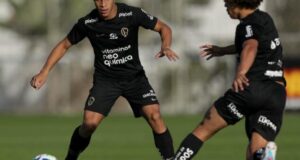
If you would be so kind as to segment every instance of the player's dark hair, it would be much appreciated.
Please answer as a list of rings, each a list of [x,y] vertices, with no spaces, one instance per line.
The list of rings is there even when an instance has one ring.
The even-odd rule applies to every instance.
[[[224,0],[225,3],[229,3],[228,4],[237,6],[243,8],[255,9],[260,6],[261,2],[263,2],[263,0]]]

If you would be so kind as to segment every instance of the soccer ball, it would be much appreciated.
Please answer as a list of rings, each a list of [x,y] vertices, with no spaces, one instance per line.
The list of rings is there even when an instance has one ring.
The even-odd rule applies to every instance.
[[[41,155],[37,155],[33,160],[56,160],[58,159],[54,156],[47,154],[39,154]]]

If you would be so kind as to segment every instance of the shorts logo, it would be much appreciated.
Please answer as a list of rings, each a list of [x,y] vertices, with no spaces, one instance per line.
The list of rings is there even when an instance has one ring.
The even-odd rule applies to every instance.
[[[151,98],[152,101],[157,101],[157,99],[155,98]]]
[[[121,29],[121,32],[122,36],[126,38],[128,36],[129,30],[128,28],[124,27]]]
[[[88,102],[88,106],[94,105],[92,104],[95,102],[95,98],[93,97],[89,97]]]
[[[272,130],[276,132],[277,130],[277,126],[270,120],[265,116],[261,115],[258,120],[258,124],[259,123],[271,128]]]
[[[154,91],[155,90],[150,90],[149,93],[143,94],[143,98],[151,97],[155,97],[156,95]]]
[[[235,104],[234,103],[230,103],[227,107],[229,108],[231,113],[232,113],[240,119],[244,117],[244,115],[239,112]]]
[[[283,77],[283,71],[281,70],[274,71],[272,70],[267,70],[264,74],[265,76],[272,77]]]

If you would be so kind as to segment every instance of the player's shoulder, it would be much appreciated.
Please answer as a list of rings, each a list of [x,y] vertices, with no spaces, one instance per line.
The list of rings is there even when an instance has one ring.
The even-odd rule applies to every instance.
[[[141,8],[134,6],[129,5],[124,3],[117,3],[118,8],[119,12],[120,13],[124,13],[125,12],[130,13],[128,12],[135,13],[140,10],[141,10]]]
[[[267,25],[271,20],[272,22],[272,19],[270,15],[266,12],[262,11],[258,9],[256,11],[249,16],[242,20],[240,24],[243,25],[248,25],[250,24],[259,26],[263,26]]]
[[[127,4],[123,3],[117,3],[118,9],[118,17],[121,18],[126,18],[126,19],[130,18],[134,18],[144,13],[146,13],[142,8],[134,6],[131,6]]]
[[[93,10],[89,12],[89,13],[82,17],[78,19],[78,23],[83,24],[93,23],[97,21],[98,21],[99,17],[98,12],[96,9],[93,9]]]

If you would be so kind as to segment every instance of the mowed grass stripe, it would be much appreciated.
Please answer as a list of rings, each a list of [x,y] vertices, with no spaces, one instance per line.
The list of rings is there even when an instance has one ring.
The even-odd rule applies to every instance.
[[[31,159],[36,155],[40,153],[47,153],[55,155],[59,160],[63,160],[68,146],[69,140],[74,128],[81,123],[82,117],[77,116],[34,115],[30,116],[10,115],[0,115],[0,159],[5,159],[9,158],[10,160]],[[98,160],[102,159],[107,160],[160,160],[159,155],[155,148],[151,131],[144,119],[136,119],[130,116],[118,115],[113,114],[105,120],[95,133],[88,149],[82,155],[80,159],[85,160]],[[194,160],[204,159],[215,160],[237,160],[244,159],[247,141],[244,129],[244,122],[242,121],[236,125],[227,128],[221,131],[204,145],[202,149]],[[284,124],[277,141],[279,147],[278,160],[295,160],[300,159],[300,137],[300,129],[299,125],[300,119],[300,114],[285,114]],[[183,138],[198,124],[202,117],[198,115],[186,116],[178,115],[164,117],[173,136],[175,148],[177,148]]]

